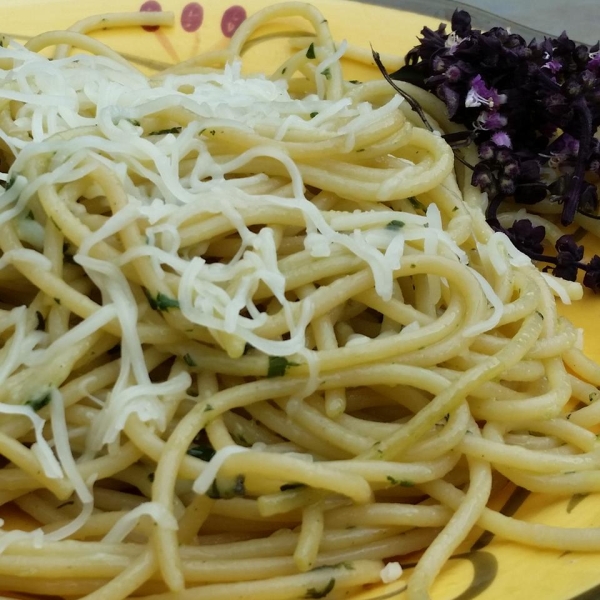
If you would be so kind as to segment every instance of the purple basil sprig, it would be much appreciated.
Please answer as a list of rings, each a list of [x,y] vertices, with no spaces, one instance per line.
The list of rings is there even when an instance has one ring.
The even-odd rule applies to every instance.
[[[494,229],[506,233],[515,245],[534,260],[546,262],[555,275],[574,281],[579,271],[584,271],[583,285],[600,292],[600,257],[595,256],[588,262],[583,262],[583,249],[567,234],[555,243],[556,256],[543,252],[544,227],[533,227],[529,219],[521,219],[507,229],[502,226],[497,216],[498,209],[507,198],[529,206],[546,199],[561,204],[561,224],[570,226],[577,212],[598,219],[598,197],[596,183],[600,175],[600,140],[594,136],[600,126],[600,43],[590,47],[576,44],[564,33],[557,37],[528,43],[521,36],[499,26],[485,32],[471,28],[471,16],[465,11],[456,10],[452,18],[450,34],[443,23],[435,31],[425,26],[418,44],[407,54],[405,66],[386,78],[415,84],[434,93],[445,103],[450,119],[465,126],[467,130],[462,138],[476,142],[480,161],[473,166],[472,183],[488,193],[489,203],[485,217]]]

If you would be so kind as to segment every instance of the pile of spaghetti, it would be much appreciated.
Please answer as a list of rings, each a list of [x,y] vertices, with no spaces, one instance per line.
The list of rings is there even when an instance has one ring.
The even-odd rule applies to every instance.
[[[32,518],[32,527],[14,528],[9,518],[0,532],[0,588],[5,592],[110,600],[139,595],[157,600],[345,598],[368,585],[399,578],[403,556],[423,550],[407,584],[410,599],[424,600],[437,573],[470,532],[488,530],[504,538],[547,548],[600,551],[600,532],[528,524],[502,515],[487,507],[492,492],[509,482],[533,491],[558,495],[596,491],[600,484],[600,448],[591,429],[600,422],[599,367],[582,355],[579,331],[557,315],[555,294],[568,301],[582,294],[579,286],[539,272],[501,233],[493,234],[482,217],[480,192],[462,184],[451,150],[437,131],[430,132],[385,81],[346,83],[339,64],[346,45],[335,46],[322,16],[310,5],[291,3],[270,7],[245,21],[228,47],[148,77],[84,32],[97,26],[166,23],[168,14],[110,17],[0,48],[0,165],[5,182],[0,199],[0,503]],[[271,75],[242,75],[242,51],[264,23],[283,17],[303,18],[315,35]]]

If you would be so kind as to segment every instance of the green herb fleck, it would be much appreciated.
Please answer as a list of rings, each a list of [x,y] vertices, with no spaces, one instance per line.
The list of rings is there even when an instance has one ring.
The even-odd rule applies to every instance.
[[[160,292],[157,293],[156,297],[153,297],[147,289],[143,288],[144,293],[152,309],[163,312],[163,311],[167,311],[171,308],[179,308],[179,303],[177,299],[171,298]]]
[[[213,483],[206,493],[207,496],[213,499],[230,499],[236,497],[242,497],[246,494],[245,485],[245,475],[238,475],[232,487],[226,490],[220,489],[217,483],[217,480],[214,480]]]
[[[405,226],[405,223],[399,220],[392,220],[386,225],[386,229],[391,230],[398,230]]]
[[[414,485],[413,481],[407,480],[400,480],[388,475],[387,480],[393,485],[399,485],[403,487],[413,487]]]
[[[315,117],[319,114],[318,111],[315,111],[310,113],[310,117],[311,119]]]
[[[60,298],[55,297],[54,299],[53,299],[56,304],[59,305],[61,304],[61,302]]]
[[[34,215],[32,210],[29,210],[27,214],[25,215],[25,219],[28,220],[34,220]]]
[[[541,312],[536,310],[537,311],[535,311],[538,316],[543,320],[544,320],[544,316]]]
[[[338,569],[342,568],[348,570],[354,570],[354,566],[351,562],[342,562],[334,564],[327,564],[316,567],[310,570],[312,572],[319,571],[327,569]]]
[[[454,208],[453,206],[452,212],[454,212],[458,210],[459,208],[460,207],[456,206]]]
[[[285,68],[282,68],[281,73],[283,76],[286,73],[287,69],[287,67],[283,67]]]
[[[420,210],[424,212],[426,211],[426,208],[416,197],[412,196],[414,197],[409,197],[408,200],[413,208],[416,210]]]
[[[193,359],[189,353],[186,353],[183,357],[183,359],[186,364],[191,367],[195,367],[198,365],[197,364]]]
[[[298,366],[298,363],[291,362],[287,358],[278,356],[269,356],[269,363],[267,375],[269,378],[282,376],[285,375],[289,367]]]
[[[315,54],[314,43],[311,43],[308,48],[306,53],[306,57],[309,59],[313,59],[317,56]]]
[[[173,134],[177,134],[181,133],[182,129],[181,125],[174,127],[170,128],[154,131],[148,134],[151,136],[160,135]]]
[[[360,84],[361,82],[361,81],[354,79],[356,80],[350,80],[349,83],[353,84],[357,85],[355,84]]]
[[[25,402],[25,405],[30,406],[36,413],[51,402],[51,392],[47,391],[41,395],[31,399]]]
[[[216,130],[210,130],[209,134],[210,133],[213,137],[216,133]]]
[[[152,472],[147,475],[147,477],[148,481],[152,483],[154,482],[155,478],[155,474],[156,473]]]
[[[212,446],[204,445],[198,445],[190,447],[187,451],[187,454],[194,457],[207,462],[211,460],[215,456],[216,452]]]
[[[588,398],[590,403],[594,401],[597,397],[597,392],[593,392],[591,393],[590,393]]]
[[[309,599],[318,599],[323,598],[329,594],[334,588],[335,584],[335,578],[331,578],[324,588],[320,589],[314,588],[309,588],[304,598]]]
[[[331,73],[329,68],[325,68],[321,73],[327,80],[330,80],[331,78]]]
[[[125,120],[134,126],[140,126],[140,122],[138,120],[132,119],[127,119]]]
[[[204,409],[204,412],[209,412],[214,410],[214,408],[210,403],[206,405]]]

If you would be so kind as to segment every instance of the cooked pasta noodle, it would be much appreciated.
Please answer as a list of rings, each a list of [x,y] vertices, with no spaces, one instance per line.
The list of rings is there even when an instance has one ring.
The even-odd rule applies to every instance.
[[[0,198],[0,455],[0,502],[14,512],[0,532],[0,586],[4,592],[98,600],[119,600],[136,594],[154,600],[345,598],[371,584],[400,577],[402,556],[423,551],[407,583],[410,600],[423,600],[445,562],[477,527],[520,543],[565,550],[600,551],[600,529],[570,529],[520,522],[490,508],[492,493],[510,481],[532,491],[561,495],[600,491],[600,452],[593,429],[600,421],[596,399],[600,368],[581,353],[578,331],[556,312],[555,294],[570,302],[581,295],[580,287],[541,273],[502,236],[489,230],[480,207],[485,200],[469,184],[440,133],[446,118],[433,98],[419,97],[436,130],[429,132],[385,81],[346,82],[340,64],[346,45],[334,43],[323,16],[311,5],[292,2],[268,7],[242,23],[227,47],[147,76],[87,33],[101,27],[168,24],[169,14],[107,15],[0,49],[0,145],[4,190]],[[295,38],[292,53],[271,75],[243,73],[243,55],[263,26],[287,17],[300,18],[314,30],[310,38]],[[16,510],[32,518],[32,527],[15,527]]]

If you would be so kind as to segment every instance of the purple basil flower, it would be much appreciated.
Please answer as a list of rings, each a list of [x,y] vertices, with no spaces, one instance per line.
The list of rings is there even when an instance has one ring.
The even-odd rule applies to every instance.
[[[528,219],[515,220],[511,227],[507,230],[510,238],[516,246],[522,249],[525,248],[536,254],[543,254],[543,241],[545,237],[545,226],[533,226],[532,222]]]
[[[512,147],[512,143],[510,137],[506,132],[502,131],[498,131],[492,135],[492,141],[498,146],[504,146],[510,148]]]
[[[589,262],[586,268],[586,271],[583,282],[585,286],[592,289],[596,293],[600,292],[600,257],[596,254]]]
[[[489,89],[480,75],[476,75],[471,82],[471,87],[467,93],[465,101],[465,106],[469,108],[477,107],[484,105],[491,109],[495,109],[506,102],[506,95],[498,93],[496,89],[492,87]]]
[[[549,60],[546,64],[542,65],[541,69],[542,68],[546,68],[550,70],[553,74],[557,73],[562,69],[562,65],[559,61],[553,60]]]
[[[449,119],[464,126],[466,135],[477,145],[479,162],[473,166],[472,183],[487,192],[490,201],[486,213],[489,224],[496,230],[505,232],[496,213],[507,196],[517,203],[532,205],[545,198],[562,205],[561,223],[571,224],[577,212],[598,216],[599,202],[596,184],[600,171],[600,141],[595,137],[600,129],[600,43],[590,47],[575,43],[564,32],[557,37],[528,42],[500,26],[483,32],[472,28],[470,16],[464,11],[455,11],[449,33],[442,24],[435,30],[424,28],[418,45],[408,53],[405,66],[390,76],[419,86],[436,94],[446,105]],[[600,258],[587,266],[567,238],[556,246],[556,256],[533,251],[523,236],[513,236],[515,245],[527,254],[550,264],[555,274],[574,280],[580,270],[585,270],[584,284],[600,293]]]

